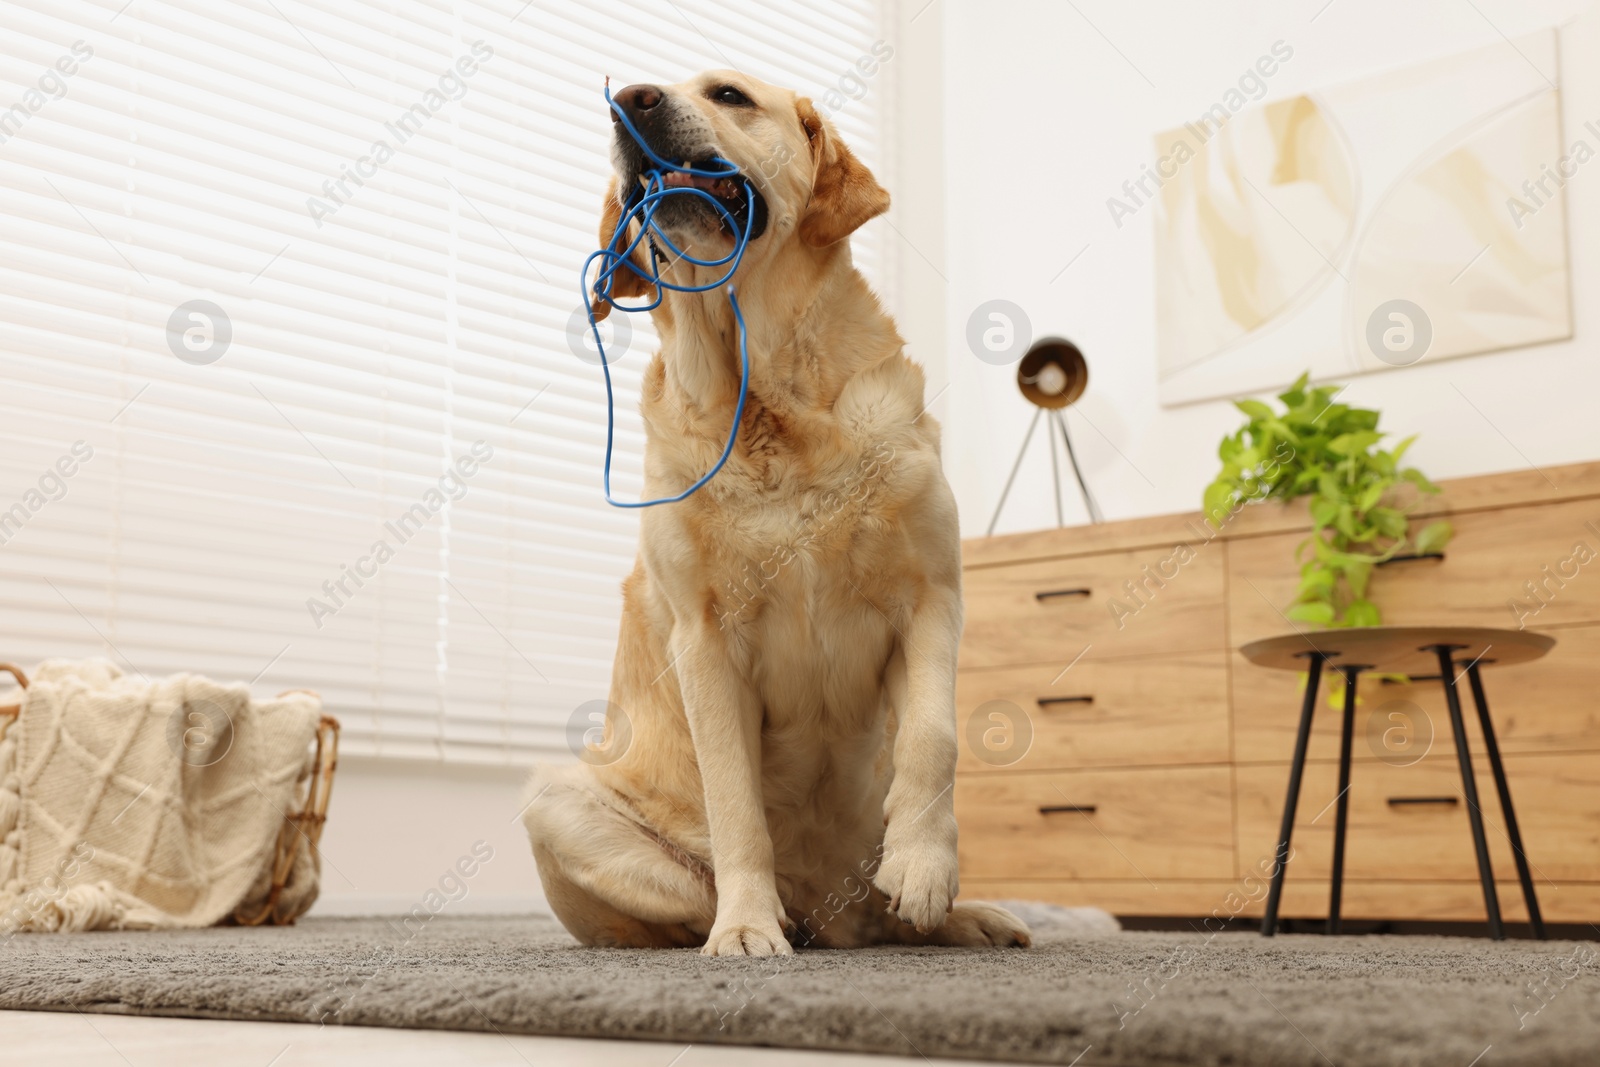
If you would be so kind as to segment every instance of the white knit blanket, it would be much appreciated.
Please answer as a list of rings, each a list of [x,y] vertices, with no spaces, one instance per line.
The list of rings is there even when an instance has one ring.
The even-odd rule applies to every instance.
[[[244,685],[223,685],[190,673],[152,681],[128,676],[106,659],[46,661],[35,671],[15,723],[0,720],[0,932],[195,927],[213,925],[267,894],[276,844],[285,815],[299,809],[311,771],[310,750],[320,717],[320,699],[302,692],[254,703]],[[307,908],[317,892],[314,868],[302,841],[290,886],[293,913]]]

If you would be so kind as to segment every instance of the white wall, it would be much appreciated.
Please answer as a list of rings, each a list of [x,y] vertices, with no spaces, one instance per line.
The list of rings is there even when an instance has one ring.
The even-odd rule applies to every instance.
[[[444,914],[547,911],[526,833],[519,818],[526,771],[391,759],[349,758],[340,760],[322,842],[322,890],[312,915],[409,913],[433,889],[449,899]],[[492,859],[467,865],[473,876],[452,883],[445,875],[481,841],[477,857],[492,849]]]
[[[1162,409],[1156,397],[1151,209],[1114,225],[1105,202],[1153,159],[1152,136],[1209,108],[1278,39],[1290,43],[1295,53],[1270,80],[1270,100],[1564,23],[1561,74],[1567,145],[1600,113],[1600,17],[1586,0],[1333,0],[1207,0],[1162,0],[1134,5],[1108,0],[1010,0],[1004,4],[938,0],[944,27],[943,101],[948,291],[945,318],[950,398],[933,409],[945,422],[945,466],[961,505],[964,536],[983,534],[1032,412],[1014,389],[1015,367],[991,367],[972,356],[963,336],[974,307],[996,297],[1013,300],[1031,316],[1034,335],[1060,334],[1080,345],[1092,369],[1089,392],[1067,416],[1092,486],[1109,519],[1194,509],[1216,468],[1215,443],[1243,419],[1226,400]],[[1579,172],[1567,187],[1575,321],[1574,341],[1354,377],[1342,400],[1383,410],[1383,428],[1422,435],[1408,458],[1436,478],[1600,458],[1600,429],[1592,412],[1600,387],[1600,345],[1593,305],[1600,288],[1600,162]],[[997,532],[1053,526],[1048,454],[1037,437]],[[1084,521],[1069,481],[1067,522]],[[914,89],[901,110],[916,108]]]
[[[924,367],[931,412],[942,419],[949,403],[947,341],[945,314],[949,291],[946,242],[947,203],[944,173],[945,104],[943,23],[936,10],[941,0],[887,0],[885,36],[895,49],[894,100],[888,109],[894,120],[889,139],[894,161],[891,179],[892,207],[884,222],[892,236],[894,291],[884,294],[906,341],[908,355]]]

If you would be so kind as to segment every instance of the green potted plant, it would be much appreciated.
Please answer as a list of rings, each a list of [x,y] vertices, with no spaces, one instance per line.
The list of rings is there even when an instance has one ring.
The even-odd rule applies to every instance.
[[[1306,373],[1278,397],[1282,412],[1262,400],[1235,400],[1248,421],[1218,445],[1222,468],[1204,493],[1204,511],[1213,524],[1247,504],[1274,499],[1285,502],[1307,496],[1313,532],[1295,548],[1301,578],[1294,602],[1286,611],[1287,618],[1321,627],[1378,626],[1383,616],[1368,592],[1374,566],[1403,553],[1426,555],[1439,553],[1454,533],[1449,521],[1434,521],[1413,534],[1409,514],[1419,494],[1436,494],[1440,489],[1417,469],[1401,467],[1401,460],[1416,436],[1406,438],[1389,450],[1378,446],[1388,434],[1378,430],[1379,412],[1337,403],[1342,385],[1309,386]]]

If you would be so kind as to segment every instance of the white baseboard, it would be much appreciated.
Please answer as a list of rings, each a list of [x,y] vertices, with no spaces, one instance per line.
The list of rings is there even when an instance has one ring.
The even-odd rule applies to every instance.
[[[311,918],[326,917],[397,916],[410,914],[421,903],[416,896],[373,894],[339,894],[320,897],[308,914]],[[553,915],[541,894],[472,894],[458,903],[446,905],[438,914],[445,916],[487,915]]]

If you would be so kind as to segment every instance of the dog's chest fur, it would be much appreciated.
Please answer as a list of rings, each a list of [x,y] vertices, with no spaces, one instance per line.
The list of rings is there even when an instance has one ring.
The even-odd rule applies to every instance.
[[[837,847],[836,836],[881,830],[881,755],[890,729],[884,677],[896,645],[903,591],[892,561],[904,553],[892,517],[901,491],[896,463],[904,457],[888,444],[863,448],[831,477],[806,491],[748,504],[732,528],[752,533],[741,549],[724,546],[738,562],[719,588],[720,622],[748,652],[749,679],[763,706],[763,794],[767,808],[795,813],[774,840],[780,869],[807,869],[811,853]]]
[[[791,456],[781,433],[755,437],[742,469],[744,485],[717,496],[714,514],[701,528],[718,583],[710,591],[719,623],[748,654],[750,679],[763,701],[768,746],[781,750],[781,764],[793,773],[795,788],[825,772],[841,750],[856,762],[879,747],[859,741],[883,728],[882,677],[894,647],[907,593],[906,537],[895,518],[916,490],[921,463],[909,427],[864,422],[826,427],[836,444],[823,455]],[[757,422],[782,427],[784,416],[774,414]],[[814,441],[819,431],[814,424],[805,428]]]
[[[764,372],[753,374],[735,451],[714,480],[681,504],[645,514],[641,545],[663,632],[686,620],[695,628],[708,624],[727,665],[759,703],[762,726],[761,791],[780,871],[807,870],[836,853],[865,855],[883,832],[883,801],[893,767],[888,757],[894,726],[890,678],[904,676],[898,650],[917,598],[935,580],[928,576],[929,499],[945,487],[939,467],[936,423],[923,417],[924,382],[863,285],[827,305],[832,321],[865,324],[839,328],[824,339],[812,325],[797,325],[780,344],[763,346]],[[651,368],[643,395],[648,437],[646,463],[662,493],[687,483],[714,464],[726,441],[727,415],[689,399],[698,334],[682,316],[672,350]]]

